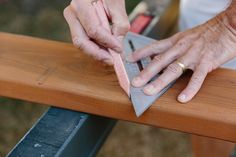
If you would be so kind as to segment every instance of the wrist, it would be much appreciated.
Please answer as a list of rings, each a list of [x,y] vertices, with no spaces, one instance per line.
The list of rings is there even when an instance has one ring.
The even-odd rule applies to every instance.
[[[232,52],[233,57],[236,57],[236,17],[236,0],[232,0],[232,2],[228,8],[224,11],[219,14],[214,18],[208,22],[208,27],[211,31],[212,33],[216,33],[216,35],[218,34],[219,39],[223,41],[223,46],[224,44],[226,48],[227,46],[227,51]]]
[[[213,31],[211,32],[219,32],[223,33],[226,38],[226,36],[230,38],[235,44],[236,42],[236,4],[236,0],[233,0],[229,7],[224,11],[219,14],[214,18],[211,20],[210,20],[207,22],[208,26],[209,29]]]
[[[225,27],[229,27],[227,28],[231,30],[230,31],[236,35],[236,0],[232,0],[232,1],[228,8],[223,12],[221,16],[222,16],[221,19],[222,17],[222,22],[227,26]]]

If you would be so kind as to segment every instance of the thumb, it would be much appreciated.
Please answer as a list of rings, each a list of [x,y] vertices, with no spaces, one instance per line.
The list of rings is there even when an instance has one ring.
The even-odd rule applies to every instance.
[[[116,36],[125,36],[128,31],[129,31],[130,27],[129,19],[128,18],[125,7],[125,1],[123,0],[104,0],[104,4],[107,11],[109,15],[109,17],[112,23],[112,34],[114,34]]]

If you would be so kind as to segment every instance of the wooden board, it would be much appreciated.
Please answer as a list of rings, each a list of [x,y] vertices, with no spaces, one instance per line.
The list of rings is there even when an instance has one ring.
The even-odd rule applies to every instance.
[[[230,142],[226,141],[224,141],[216,139],[205,137],[200,136],[192,135],[191,139],[192,145],[192,151],[193,157],[233,157],[231,155],[235,147],[235,143]]]
[[[182,104],[176,101],[177,94],[186,86],[189,76],[183,77],[146,112],[139,118],[136,117],[132,106],[128,98],[119,86],[112,67],[104,66],[76,49],[70,44],[10,34],[0,33],[0,95],[15,98],[51,105],[98,115],[156,126],[217,138],[236,142],[236,72],[231,70],[221,69],[212,72],[207,78],[199,94],[188,104]]]

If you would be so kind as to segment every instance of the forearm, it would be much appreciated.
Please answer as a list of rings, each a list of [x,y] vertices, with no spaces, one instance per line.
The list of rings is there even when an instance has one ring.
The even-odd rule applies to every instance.
[[[228,8],[223,12],[219,15],[219,17],[221,20],[230,31],[235,35],[236,35],[236,0],[232,0],[232,1]]]

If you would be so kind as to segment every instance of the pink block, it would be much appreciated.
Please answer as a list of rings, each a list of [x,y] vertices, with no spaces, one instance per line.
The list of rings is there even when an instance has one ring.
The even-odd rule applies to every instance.
[[[127,94],[129,97],[130,95],[130,82],[126,71],[123,62],[122,58],[120,54],[113,51],[114,50],[109,49],[109,51],[111,54],[113,58],[114,63],[114,67],[116,74],[118,78],[119,83],[122,88]],[[99,0],[95,2],[94,1],[93,5],[95,8],[103,26],[105,28],[109,31],[111,32],[109,22],[107,18],[107,16],[105,10],[103,6],[102,1]]]

